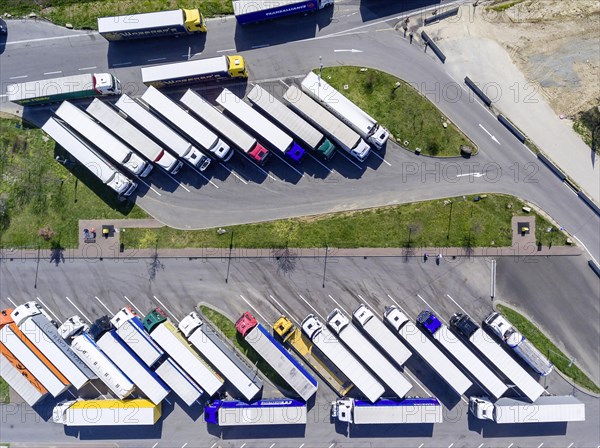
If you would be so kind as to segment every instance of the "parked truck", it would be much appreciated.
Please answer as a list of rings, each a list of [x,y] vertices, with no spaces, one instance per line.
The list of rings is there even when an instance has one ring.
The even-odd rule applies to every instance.
[[[390,306],[385,309],[384,317],[386,322],[395,331],[458,395],[462,396],[472,384],[470,380],[432,343],[396,306]]]
[[[375,374],[397,397],[402,398],[410,391],[412,385],[402,374],[397,368],[392,365],[372,343],[368,341],[365,337],[337,307],[328,315],[327,320],[328,325],[343,343],[367,366],[372,370]]]
[[[107,104],[95,98],[85,111],[128,145],[133,148],[147,159],[174,176],[179,171],[183,164],[180,160],[177,159],[159,145],[130,123],[113,108]]]
[[[45,356],[23,333],[16,325],[11,317],[12,309],[0,310],[0,344],[4,347],[3,351],[7,350],[34,376],[53,397],[57,397],[67,390],[70,386],[68,379],[61,373],[59,369],[50,362]]]
[[[158,88],[163,87],[170,87],[203,82],[212,80],[216,81],[233,79],[231,80],[248,78],[248,72],[244,58],[240,55],[223,55],[211,58],[191,60],[180,62],[142,67],[141,71],[142,81],[145,85]]]
[[[291,85],[287,90],[283,97],[290,107],[311,124],[321,130],[327,135],[341,148],[351,156],[362,163],[368,156],[371,150],[369,145],[358,134],[316,102],[295,85]]]
[[[351,398],[346,398],[337,400],[332,403],[331,414],[338,422],[345,422],[357,425],[364,424],[429,424],[440,423],[443,421],[442,412],[442,407],[436,398],[409,398],[397,401],[393,400],[381,399],[374,403],[364,401]]]
[[[384,393],[384,388],[378,381],[350,352],[313,314],[309,314],[301,323],[302,330],[307,337],[354,385],[364,396],[372,402],[377,401]]]
[[[96,73],[94,74],[85,74],[56,78],[52,78],[15,84],[7,85],[7,95],[9,101],[25,106],[30,105],[42,105],[60,101],[102,96],[118,95],[121,94],[121,85],[119,80],[111,74],[107,73]]]
[[[95,152],[88,144],[84,142],[69,129],[66,125],[51,117],[42,127],[42,130],[53,139],[73,157],[96,177],[108,188],[116,193],[119,200],[124,200],[132,195],[137,188],[137,184],[118,171],[113,165],[102,156]]]
[[[425,310],[418,315],[417,319],[417,323],[428,332],[447,354],[458,362],[470,375],[472,379],[479,384],[496,399],[500,398],[508,390],[508,386],[500,380],[496,374],[489,369],[459,338],[429,310]]]
[[[200,171],[204,171],[210,164],[210,158],[197,149],[192,144],[181,137],[171,128],[141,105],[126,95],[122,95],[115,105],[131,119],[163,145],[192,167]]]
[[[228,401],[217,400],[207,405],[204,411],[204,418],[207,423],[223,426],[253,426],[270,425],[307,424],[307,406],[304,402],[287,398],[282,399],[270,399],[260,400],[250,403],[232,400]]]
[[[316,393],[318,386],[317,380],[277,341],[273,337],[267,329],[259,323],[249,312],[245,312],[237,321],[235,325],[236,329],[248,344],[257,352],[304,401],[307,401]]]
[[[233,4],[234,14],[239,24],[244,25],[283,17],[294,14],[306,13],[320,10],[328,6],[333,6],[335,0],[277,0],[273,1],[253,0],[233,0]]]
[[[48,395],[48,391],[43,385],[4,345],[0,343],[0,376],[8,385],[14,391],[31,407],[42,400]]]
[[[537,348],[512,326],[508,320],[498,312],[493,312],[483,321],[487,326],[537,373],[542,376],[548,376],[552,371],[554,366]]]
[[[199,9],[179,9],[175,10],[163,11],[138,14],[98,18],[97,22],[99,34],[109,41],[115,41],[153,37],[174,36],[198,33],[207,31],[205,20]]]
[[[301,328],[294,326],[290,320],[286,316],[281,316],[273,326],[275,332],[285,344],[303,359],[339,396],[343,397],[352,389],[353,385],[337,367],[327,360],[315,345],[302,333]]]
[[[146,91],[140,98],[164,119],[171,123],[173,128],[177,129],[181,132],[188,138],[216,158],[224,162],[229,161],[233,154],[233,150],[215,134],[183,109],[177,104],[155,88],[151,86]]]
[[[382,321],[377,318],[374,314],[365,304],[361,304],[353,313],[353,319],[362,330],[368,335],[372,342],[378,346],[398,367],[402,367],[411,355],[410,351],[391,331]]]
[[[486,333],[468,316],[460,313],[455,313],[450,321],[451,327],[471,342],[476,349],[485,356],[492,365],[498,370],[528,398],[531,402],[535,402],[544,392],[544,388],[531,376],[495,341]]]
[[[380,149],[385,145],[389,137],[389,131],[377,123],[377,121],[357,106],[346,97],[331,86],[318,75],[310,71],[301,84],[302,90],[318,102],[333,114],[353,129],[363,138],[377,148]]]
[[[122,341],[149,367],[158,375],[163,382],[189,406],[201,397],[203,390],[170,358],[164,352],[145,330],[141,320],[130,308],[124,307],[111,320],[111,324],[116,328],[116,332]]]
[[[247,129],[259,136],[280,153],[295,162],[299,162],[304,155],[304,149],[294,142],[294,140],[240,98],[227,89],[223,90],[216,100],[225,110],[239,121],[245,125]]]
[[[69,426],[98,426],[107,427],[111,426],[154,425],[161,416],[161,403],[155,404],[148,400],[143,399],[119,400],[106,399],[102,400],[71,400],[60,403],[53,408],[53,422]]]
[[[301,141],[310,149],[325,160],[330,160],[335,154],[335,146],[325,136],[306,121],[287,107],[259,85],[255,85],[248,95],[250,102],[259,108],[282,127],[288,131]]]
[[[491,420],[499,424],[541,423],[585,421],[585,404],[572,396],[541,396],[533,403],[511,398],[502,398],[495,402],[487,397],[470,397],[469,408],[471,412],[476,418]]]
[[[269,155],[269,151],[265,148],[253,137],[247,133],[217,109],[204,98],[193,91],[188,89],[180,100],[191,112],[223,137],[231,144],[252,160],[260,165],[264,165]]]
[[[14,322],[26,336],[50,361],[53,365],[57,366],[70,383],[78,390],[97,377],[77,355],[73,352],[69,346],[59,334],[50,317],[36,301],[30,301],[15,308],[11,315]]]
[[[169,354],[172,359],[186,371],[189,375],[209,396],[213,396],[223,386],[224,382],[223,378],[212,369],[194,350],[183,336],[170,321],[161,309],[155,308],[144,317],[143,323],[146,330],[165,352]]]

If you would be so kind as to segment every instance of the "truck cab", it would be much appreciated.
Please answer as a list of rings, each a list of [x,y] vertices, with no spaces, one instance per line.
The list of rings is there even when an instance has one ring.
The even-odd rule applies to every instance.
[[[144,327],[147,332],[151,333],[154,328],[167,320],[167,316],[160,308],[156,308],[151,311],[144,317],[143,322]]]
[[[273,326],[275,332],[281,339],[285,341],[287,335],[289,334],[293,327],[291,320],[284,316],[281,316],[275,323]]]
[[[236,329],[244,338],[248,333],[248,332],[258,325],[258,323],[256,319],[253,315],[248,312],[244,312],[242,316],[235,324]]]
[[[393,306],[389,306],[385,308],[384,316],[386,320],[394,329],[394,330],[399,331],[402,326],[409,321],[406,315],[400,311],[397,307]]]
[[[351,399],[341,399],[335,401],[331,403],[331,415],[332,419],[336,419],[341,422],[345,422],[352,423],[352,411],[353,403]]]
[[[450,321],[450,325],[467,338],[470,338],[474,333],[480,329],[478,325],[468,316],[460,313],[455,313]]]
[[[345,316],[344,316],[340,310],[336,308],[327,316],[327,320],[328,324],[335,332],[339,334],[344,328],[350,324],[350,320]]]
[[[117,95],[121,93],[121,88],[120,81],[116,77],[111,74],[107,73],[93,73],[94,84],[94,88],[101,96],[110,95]]]
[[[510,324],[511,323],[498,312],[493,312],[483,321],[492,331],[492,332],[511,347],[515,347],[524,340],[523,336]]]
[[[376,148],[380,149],[384,146],[387,141],[389,137],[389,131],[385,128],[383,126],[377,125],[374,131],[368,138],[368,139]]]
[[[199,9],[183,9],[184,19],[186,30],[190,33],[207,32],[206,22],[202,14]]]
[[[85,332],[89,331],[89,326],[79,315],[74,315],[66,320],[59,328],[58,331],[60,335],[63,339],[67,339],[72,337],[81,332]]]
[[[234,78],[240,77],[241,78],[247,78],[248,76],[247,65],[246,67],[245,59],[240,55],[234,55],[230,56],[227,56],[228,66],[228,71],[231,77]]]
[[[218,411],[221,406],[221,400],[216,400],[211,403],[207,404],[204,409],[204,418],[205,422],[218,425],[219,423],[218,415]]]
[[[190,336],[194,330],[198,328],[203,325],[203,323],[199,316],[197,312],[193,311],[182,319],[178,326],[179,330],[184,334],[186,338]]]
[[[369,320],[374,317],[374,313],[370,310],[369,310],[367,306],[363,304],[362,304],[354,311],[353,316],[359,323],[360,325],[364,327]]]
[[[470,397],[469,402],[469,409],[474,416],[478,419],[494,420],[495,407],[491,400],[487,397]]]
[[[443,325],[436,316],[429,310],[425,310],[419,314],[417,318],[417,322],[432,335]]]
[[[30,317],[40,314],[44,315],[54,326],[56,323],[51,317],[36,301],[31,301],[16,307],[12,312],[11,316],[13,320],[16,324],[18,326],[25,320]]]
[[[313,340],[316,335],[321,332],[323,327],[322,323],[317,320],[313,314],[309,314],[302,322],[302,328],[303,330],[309,338],[309,339]]]
[[[58,404],[53,408],[52,421],[55,423],[66,425],[68,423],[67,418],[67,411],[73,404],[77,402],[77,400],[71,400],[69,401],[65,401]]]

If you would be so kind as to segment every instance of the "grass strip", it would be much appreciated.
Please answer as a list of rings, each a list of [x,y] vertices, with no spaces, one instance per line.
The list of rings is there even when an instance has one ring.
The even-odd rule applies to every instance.
[[[10,399],[9,387],[7,382],[3,379],[0,376],[0,403],[8,403]]]

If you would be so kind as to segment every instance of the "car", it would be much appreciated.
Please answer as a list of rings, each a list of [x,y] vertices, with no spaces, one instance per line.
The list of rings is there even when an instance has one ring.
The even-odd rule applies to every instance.
[[[497,312],[493,312],[483,321],[493,332],[497,336],[511,347],[517,345],[524,338],[511,324],[504,316]]]
[[[429,310],[425,310],[419,314],[416,321],[433,335],[442,325],[438,318]]]
[[[7,34],[8,31],[6,22],[0,19],[0,35],[3,35]]]

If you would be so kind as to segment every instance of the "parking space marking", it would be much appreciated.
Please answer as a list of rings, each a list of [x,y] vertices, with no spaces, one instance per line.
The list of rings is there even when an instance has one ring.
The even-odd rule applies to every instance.
[[[337,152],[339,154],[345,158],[346,160],[352,164],[358,169],[362,171],[366,170],[365,169],[365,167],[360,165],[357,163],[349,156],[342,151],[344,150],[341,150]]]
[[[272,444],[271,444],[269,448],[273,448],[276,444],[274,443]]]
[[[375,313],[376,313],[376,310],[359,294],[357,295],[359,299]]]
[[[435,313],[436,317],[441,320],[444,324],[448,325],[447,321],[436,311],[431,306],[425,299],[418,294],[415,295],[424,302],[431,311]]]
[[[514,444],[515,443],[511,443],[507,448],[511,448]]]
[[[573,442],[566,448],[571,448],[574,444],[574,442]]]
[[[391,295],[387,294],[387,295],[397,306],[407,317],[411,318],[410,314],[403,309],[399,304]]]
[[[114,316],[114,312],[113,314],[104,303],[96,296],[95,295],[95,299],[106,309],[109,314],[111,314],[111,316]]]
[[[451,300],[462,310],[465,315],[469,315],[468,314],[454,299],[448,294],[445,295]]]
[[[17,307],[16,303],[9,297],[7,295],[7,299],[12,303],[15,308]]]
[[[304,177],[304,173],[303,173],[295,168],[281,156],[273,151],[272,154],[279,159],[294,171],[302,177]]]
[[[147,187],[148,188],[155,192],[158,196],[162,196],[163,195],[159,192],[153,187],[148,183],[143,180],[138,176],[137,175],[137,180]]]
[[[269,320],[267,319],[253,306],[244,296],[240,294],[240,296],[255,312],[257,314],[262,318],[265,323],[269,323]]]
[[[249,183],[240,176],[233,170],[229,168],[222,162],[219,164],[231,174],[233,175],[246,185]]]
[[[335,443],[336,442],[332,443],[329,447],[330,448],[334,447]]]
[[[162,308],[166,311],[179,323],[180,321],[171,311],[167,309],[165,305],[155,296],[152,297],[162,306]]]
[[[418,448],[422,448],[424,444],[425,443],[421,443]]]
[[[452,448],[452,447],[454,444],[455,443],[451,443],[448,447],[448,448]]]
[[[374,155],[374,156],[378,158],[389,166],[391,167],[392,165],[386,160],[384,158],[373,151],[370,152]]]
[[[331,169],[311,154],[307,152],[306,154],[310,157],[325,169],[331,174],[334,171]]]
[[[349,316],[352,316],[330,295],[327,296],[338,306],[339,310],[340,309],[346,314]]]
[[[482,448],[484,444],[485,443],[481,443],[478,447],[478,448]]]
[[[15,76],[8,78],[12,80],[13,79],[19,79],[28,77],[28,75],[22,75],[18,76]]]
[[[152,447],[152,448],[156,448],[158,444],[158,442],[156,442]]]
[[[541,448],[544,444],[543,442],[541,443],[540,444],[537,448]]]
[[[65,296],[67,300],[71,303],[78,312],[91,324],[92,322],[75,304],[67,297]]]
[[[36,299],[53,315],[56,320],[62,324],[62,322],[52,310],[41,300],[41,298],[36,296]]]
[[[243,443],[240,447],[240,448],[244,448],[246,444],[247,443]]]
[[[68,392],[73,398],[77,400],[78,397],[74,394],[73,393],[71,390],[68,390]]]
[[[323,320],[325,319],[323,317],[301,294],[298,294],[301,299]]]
[[[305,444],[303,442],[299,447],[299,448],[303,448]]]
[[[63,72],[59,70],[60,71],[55,71],[42,73],[45,75],[48,75],[59,74]]]
[[[143,317],[144,315],[140,310],[127,296],[123,296],[138,312],[139,315]]]
[[[185,448],[188,444],[186,441],[185,445],[184,443],[181,448]]]
[[[85,67],[77,69],[80,71],[88,70],[92,70],[98,68],[95,66],[91,66],[93,67]]]
[[[98,392],[99,396],[102,396],[103,395],[101,391],[91,382],[90,383],[94,389]]]
[[[274,295],[269,295],[270,298],[277,303],[278,306],[285,312],[287,316],[291,317],[298,325],[300,324],[297,319],[282,306],[273,296]]]

